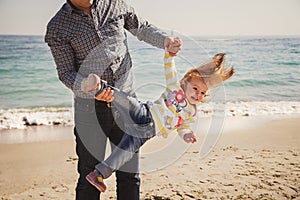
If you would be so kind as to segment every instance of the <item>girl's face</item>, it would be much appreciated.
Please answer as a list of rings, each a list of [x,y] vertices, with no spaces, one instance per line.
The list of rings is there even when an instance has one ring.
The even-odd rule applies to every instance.
[[[189,82],[188,81],[185,87],[185,94],[187,99],[190,105],[191,104],[193,105],[203,102],[205,95],[206,97],[206,93],[208,89],[208,88],[204,82],[199,80],[199,79],[192,78]]]

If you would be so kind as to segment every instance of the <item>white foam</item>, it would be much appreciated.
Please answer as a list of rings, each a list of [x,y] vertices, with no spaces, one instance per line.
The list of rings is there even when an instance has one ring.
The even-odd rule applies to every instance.
[[[280,101],[276,102],[264,101],[251,101],[247,102],[239,102],[215,103],[211,102],[205,103],[199,106],[198,111],[201,116],[234,117],[250,117],[254,116],[271,117],[278,117],[285,118],[288,116],[300,116],[300,101]],[[29,126],[42,126],[65,125],[73,125],[73,108],[69,107],[54,108],[52,107],[48,108],[42,107],[41,108],[25,109],[14,109],[0,110],[0,130],[7,129],[23,129]]]
[[[39,126],[44,125],[48,126],[57,125],[73,125],[73,111],[71,107],[57,108],[51,108],[40,107],[42,108],[24,109],[16,109],[0,110],[0,129],[23,129],[29,126]]]
[[[264,101],[250,101],[248,102],[227,102],[226,104],[218,103],[207,103],[203,104],[198,108],[199,112],[204,115],[235,116],[272,116],[295,115],[300,115],[300,101],[280,101],[276,102]]]

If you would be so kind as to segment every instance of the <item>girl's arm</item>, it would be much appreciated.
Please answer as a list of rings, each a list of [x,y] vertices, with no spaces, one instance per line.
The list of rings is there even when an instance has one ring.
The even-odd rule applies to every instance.
[[[195,136],[193,131],[191,130],[190,125],[191,124],[187,123],[183,122],[185,123],[181,124],[177,131],[179,135],[185,142],[190,143],[190,142],[193,143],[197,141],[196,136]]]

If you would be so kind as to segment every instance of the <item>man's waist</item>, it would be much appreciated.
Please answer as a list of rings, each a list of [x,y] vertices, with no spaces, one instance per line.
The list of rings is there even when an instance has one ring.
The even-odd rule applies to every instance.
[[[79,106],[82,105],[80,106],[93,107],[104,107],[111,108],[112,106],[111,107],[111,102],[101,101],[91,98],[87,98],[75,97],[74,100],[75,106]]]

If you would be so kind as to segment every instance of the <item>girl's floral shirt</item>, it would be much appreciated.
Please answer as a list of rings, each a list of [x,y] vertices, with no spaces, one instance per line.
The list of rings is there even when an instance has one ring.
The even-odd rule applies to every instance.
[[[182,138],[185,133],[192,132],[191,127],[192,124],[195,123],[195,119],[194,115],[195,111],[194,107],[189,104],[187,100],[183,90],[180,86],[180,83],[178,79],[178,75],[175,66],[174,57],[169,55],[166,51],[164,58],[164,67],[166,83],[166,89],[162,94],[159,99],[154,102],[147,102],[154,120],[157,135],[161,135],[165,137],[171,132],[175,130]]]

